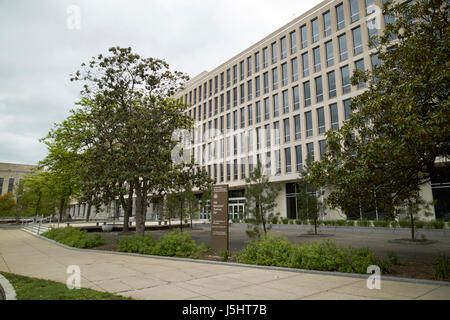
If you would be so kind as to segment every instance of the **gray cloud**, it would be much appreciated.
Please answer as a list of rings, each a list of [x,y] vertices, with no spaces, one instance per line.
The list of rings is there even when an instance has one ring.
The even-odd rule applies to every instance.
[[[79,85],[69,82],[69,75],[78,69],[81,63],[89,60],[91,56],[106,52],[112,46],[131,46],[134,51],[144,56],[163,58],[175,69],[188,73],[192,78],[204,70],[211,70],[320,2],[316,0],[307,1],[285,0],[265,2],[254,0],[243,1],[233,0],[201,1],[163,0],[141,1],[97,0],[69,1],[43,0],[39,1],[17,0],[12,1],[0,0],[0,162],[8,162],[34,164],[46,156],[46,147],[37,140],[45,136],[54,123],[62,121],[79,97]],[[67,7],[73,4],[81,8],[81,28],[77,30],[67,29]]]

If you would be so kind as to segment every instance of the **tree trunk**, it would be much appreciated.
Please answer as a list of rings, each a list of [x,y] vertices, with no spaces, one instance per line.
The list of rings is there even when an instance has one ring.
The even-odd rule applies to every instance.
[[[59,218],[62,223],[63,220],[63,214],[65,203],[65,198],[62,198],[60,201],[59,214]]]
[[[41,200],[41,196],[40,193],[35,207],[35,223],[37,218],[39,208],[40,200]]]
[[[91,205],[89,202],[88,205],[86,216],[86,221],[89,222],[91,211]]]
[[[143,186],[138,189],[137,195],[136,210],[136,234],[142,236],[146,235],[145,234],[145,225],[146,217],[147,205],[146,201],[147,197],[147,192],[145,186]]]
[[[183,206],[182,199],[180,199],[180,230],[182,233],[183,229]]]
[[[411,227],[411,233],[412,239],[414,242],[415,238],[415,230],[414,219],[412,211],[410,211],[410,215]]]

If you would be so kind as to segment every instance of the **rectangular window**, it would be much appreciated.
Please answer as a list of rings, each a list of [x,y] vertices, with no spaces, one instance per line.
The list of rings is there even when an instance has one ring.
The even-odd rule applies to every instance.
[[[249,105],[248,108],[248,124],[250,127],[253,123],[253,110],[252,105]]]
[[[329,106],[330,110],[331,128],[334,132],[335,131],[339,129],[339,123],[338,114],[337,103],[334,103]]]
[[[276,66],[273,70],[272,68],[272,76],[273,86],[273,90],[279,89],[278,88],[278,71]]]
[[[355,22],[355,21],[359,20],[359,13],[358,0],[349,0],[350,8],[351,19],[351,23]]]
[[[373,19],[367,22],[367,28],[368,32],[369,44],[370,48],[373,48],[378,45],[378,30],[377,25],[376,18]]]
[[[247,83],[247,101],[250,101],[252,98],[252,80],[249,80]]]
[[[220,182],[223,182],[224,180],[224,168],[223,163],[221,163],[219,164],[220,178]]]
[[[218,113],[218,97],[215,97],[214,100],[214,115],[217,115]]]
[[[330,41],[329,41],[325,43],[326,57],[327,63],[327,67],[330,67],[334,65],[334,61],[333,44],[331,39]]]
[[[261,149],[261,142],[262,138],[261,133],[261,127],[257,127],[259,128],[256,128],[256,149],[259,150]]]
[[[311,21],[312,39],[312,43],[314,43],[318,41],[319,39],[319,32],[318,19],[316,18]]]
[[[231,71],[229,68],[226,72],[226,77],[227,85],[227,89],[231,84]]]
[[[233,106],[236,107],[237,105],[238,98],[237,87],[236,87],[234,88],[233,89]]]
[[[350,114],[352,114],[352,110],[350,106],[351,106],[351,99],[348,99],[343,101],[344,109],[345,122],[346,120],[347,122],[350,118]]]
[[[246,177],[246,167],[245,158],[241,158],[240,160],[241,164],[241,178],[243,181]]]
[[[203,85],[204,99],[208,98],[207,97],[207,83],[204,83]]]
[[[241,108],[240,111],[240,126],[241,128],[245,128],[245,108]]]
[[[274,145],[276,145],[276,146],[280,144],[280,128],[278,120],[277,122],[274,122],[274,136],[275,142],[274,140]]]
[[[212,116],[212,100],[209,100],[208,104],[209,108],[209,114],[208,112],[210,119]]]
[[[305,113],[306,131],[306,137],[311,137],[313,134],[312,114],[312,112],[311,111]]]
[[[321,107],[317,109],[317,113],[318,129],[319,134],[324,134],[326,129],[325,128],[325,120],[324,109],[325,108]]]
[[[224,112],[224,103],[225,105],[224,100],[224,94],[221,94],[220,97],[220,112]]]
[[[291,164],[291,148],[289,147],[284,149],[285,155],[285,167],[286,173],[290,173],[292,171]]]
[[[238,129],[238,114],[236,109],[234,112],[233,110],[233,129],[236,130]]]
[[[253,160],[253,156],[249,156],[248,158],[249,170],[249,174],[252,174],[253,173],[254,165]]]
[[[231,156],[231,137],[227,137],[226,140],[226,148],[227,152],[226,153],[227,157]]]
[[[213,80],[211,80],[213,79],[209,80],[209,96],[212,96],[213,92]]]
[[[331,20],[330,13],[328,10],[327,12],[323,14],[324,33],[325,38],[326,37],[330,35],[331,35]]]
[[[301,48],[303,49],[307,47],[308,43],[307,36],[307,32],[306,25],[305,25],[300,28],[301,34],[300,33],[301,39]]]
[[[266,72],[263,74],[264,88],[264,93],[268,93],[269,91],[269,76],[268,72]]]
[[[303,77],[305,77],[309,75],[309,62],[308,53],[303,53],[302,56]]]
[[[303,84],[304,97],[305,107],[312,105],[311,104],[311,99],[310,86],[310,82],[308,81],[304,83]]]
[[[227,91],[226,96],[227,110],[229,110],[231,106],[231,91]]]
[[[348,64],[347,66],[341,67],[341,72],[342,86],[342,90],[343,94],[350,92],[351,88],[350,77]]]
[[[332,71],[328,73],[327,72],[328,86],[329,99],[336,97],[336,86],[335,77],[335,73],[336,72]]]
[[[290,50],[291,54],[292,54],[296,53],[297,47],[296,31],[292,31],[290,34]]]
[[[362,45],[361,32],[360,27],[358,27],[352,30],[353,41],[353,45],[354,55],[356,55],[362,53],[363,49]]]
[[[316,102],[318,103],[323,101],[323,91],[322,80],[322,76],[320,76],[315,78],[315,84],[316,98]]]
[[[365,59],[361,59],[355,62],[355,68],[360,71],[364,72],[365,71],[364,60]],[[358,89],[364,88],[366,84],[365,83],[364,81],[360,81],[357,86],[357,90]]]
[[[256,52],[255,55],[255,73],[259,72],[260,70],[260,52]]]
[[[266,152],[266,164],[265,162],[266,170],[266,175],[269,176],[271,175],[271,152],[269,151],[270,152]]]
[[[240,87],[240,102],[241,104],[245,102],[245,89],[244,84],[241,84]]]
[[[342,3],[337,6],[336,7],[337,28],[337,30],[340,30],[345,27],[345,21],[343,4]]]
[[[301,126],[300,115],[296,115],[295,117],[294,115],[294,122],[295,136],[295,140],[300,140],[301,138]]]
[[[288,113],[289,111],[289,105],[288,90],[286,90],[282,92],[283,99],[282,104],[283,102],[283,113]]]
[[[237,160],[236,158],[233,162],[233,178],[234,180],[238,180],[238,165]]]
[[[288,82],[288,76],[287,63],[283,63],[281,66],[282,76],[282,86],[286,86]]]
[[[245,152],[245,132],[241,132],[240,135],[240,146],[241,148],[240,147],[241,154],[244,154]]]
[[[299,88],[300,87],[297,86],[293,87],[293,96],[294,106],[294,110],[298,110],[300,106],[299,97]]]
[[[266,125],[265,124],[264,130],[265,128],[265,132],[266,146],[267,148],[271,146],[271,135],[270,124]]]
[[[298,63],[297,58],[293,58],[291,61],[292,73],[292,81],[294,82],[298,80]]]
[[[273,42],[271,46],[272,52],[272,64],[273,64],[277,62],[277,44],[275,41],[274,44]]]
[[[249,130],[248,133],[248,152],[251,153],[253,152],[253,130]]]
[[[279,101],[278,94],[274,94],[276,95],[273,95],[273,105],[274,117],[277,117],[279,114]]]
[[[320,142],[319,140],[319,146],[320,158],[321,160],[324,155],[325,155],[326,151],[326,140],[321,140]]]
[[[255,79],[255,97],[259,97],[260,95],[261,88],[260,87],[260,76],[257,76]]]
[[[233,84],[236,84],[237,82],[237,65],[234,65],[233,68]]]
[[[286,37],[284,37],[280,39],[281,53],[281,60],[286,58],[287,54]]]
[[[307,150],[307,154],[311,161],[314,161],[314,146],[312,142],[311,143],[307,143],[306,146]]]
[[[345,33],[338,37],[339,48],[340,60],[341,61],[343,61],[347,59],[348,57],[348,53],[347,44],[346,35]]]
[[[240,64],[240,78],[241,82],[243,80],[245,76],[245,72],[244,61],[241,61]]]
[[[264,106],[265,120],[268,120],[270,117],[270,107],[269,98],[265,98],[264,101]]]
[[[266,47],[267,48],[263,48],[263,68],[266,68],[268,65],[268,48]]]
[[[225,87],[224,80],[224,73],[222,72],[220,76],[220,90],[224,90],[224,85]]]
[[[216,94],[218,91],[218,84],[219,80],[218,82],[218,76],[215,76],[215,84],[214,93]]]
[[[290,141],[290,123],[289,118],[283,120],[284,128],[284,142],[286,143]]]
[[[313,49],[314,68],[314,72],[317,72],[321,70],[321,66],[320,51],[320,47],[317,47]]]
[[[375,9],[374,0],[365,0],[366,14],[366,15],[370,15],[371,13],[375,12]]]
[[[281,174],[281,162],[280,151],[279,149],[274,151],[275,153],[275,174]]]
[[[255,103],[256,115],[256,123],[262,122],[261,121],[261,105],[260,101],[259,101]]]
[[[247,58],[247,75],[250,76],[252,75],[252,58],[251,56]]]
[[[301,145],[299,145],[295,147],[296,157],[296,170],[299,172],[301,172],[303,167],[302,161],[302,149]]]
[[[14,180],[15,182],[14,178],[9,178],[8,185],[7,193],[12,193],[14,188]]]

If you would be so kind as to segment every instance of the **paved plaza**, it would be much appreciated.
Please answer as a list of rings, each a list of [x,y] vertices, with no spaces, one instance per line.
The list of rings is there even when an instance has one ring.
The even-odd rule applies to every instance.
[[[380,290],[368,290],[365,278],[303,273],[274,270],[267,270],[243,266],[234,266],[125,255],[68,249],[48,241],[40,239],[18,229],[0,229],[0,271],[8,272],[66,283],[67,276],[66,271],[69,265],[78,265],[81,270],[81,286],[140,299],[172,299],[176,300],[205,299],[217,299],[234,300],[247,299],[256,300],[279,299],[436,299],[450,299],[450,286],[382,280]]]

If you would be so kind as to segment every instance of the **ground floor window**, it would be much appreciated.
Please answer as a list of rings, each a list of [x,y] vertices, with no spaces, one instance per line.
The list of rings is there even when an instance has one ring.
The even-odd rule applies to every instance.
[[[436,173],[431,176],[431,183],[433,198],[436,202],[435,207],[435,211],[436,219],[450,220],[450,165],[445,166],[437,168]]]

